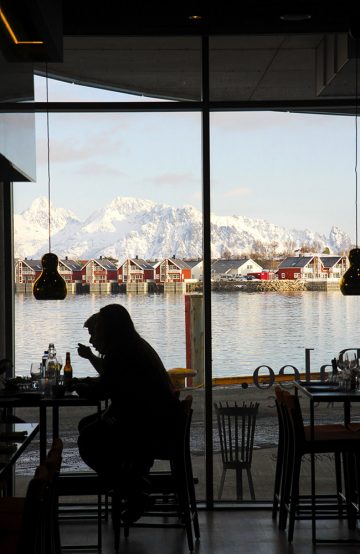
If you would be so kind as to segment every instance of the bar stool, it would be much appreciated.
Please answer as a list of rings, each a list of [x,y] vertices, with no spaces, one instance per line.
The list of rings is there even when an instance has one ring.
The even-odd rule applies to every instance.
[[[272,514],[274,520],[277,516],[279,510],[279,528],[283,530],[286,526],[287,518],[287,511],[284,506],[285,500],[290,494],[287,478],[287,472],[291,463],[292,450],[289,451],[292,434],[292,429],[285,402],[285,398],[290,394],[279,386],[275,386],[275,401],[277,412],[279,429],[277,458],[275,476],[273,499]],[[338,495],[342,494],[341,460],[339,452],[334,452],[335,463],[336,489]],[[316,425],[314,429],[319,437],[319,433],[323,435],[334,431],[341,432],[345,430],[345,426],[338,424],[332,424],[330,425]],[[310,438],[310,426],[303,425],[307,438]],[[299,501],[309,502],[309,496],[303,495],[299,497]]]
[[[295,519],[310,519],[312,515],[312,499],[307,497],[308,502],[302,505],[301,500],[305,498],[299,495],[300,483],[300,472],[302,459],[305,454],[333,453],[338,456],[343,455],[346,507],[346,514],[343,516],[343,501],[339,493],[339,482],[337,485],[336,498],[332,495],[333,504],[329,504],[329,495],[317,495],[315,502],[325,500],[325,504],[316,505],[315,519],[332,519],[347,518],[350,526],[353,516],[349,471],[350,467],[349,462],[351,456],[359,450],[360,442],[344,425],[314,425],[314,439],[311,441],[311,431],[308,426],[304,426],[299,399],[296,395],[290,395],[287,391],[283,391],[282,399],[284,408],[283,412],[286,419],[286,449],[287,455],[282,477],[284,483],[281,488],[280,519],[279,528],[285,528],[286,522],[286,513],[289,513],[288,536],[288,541],[292,542],[293,538]]]
[[[5,497],[0,499],[0,551],[5,553],[28,554],[60,554],[61,550],[57,516],[57,496],[56,483],[61,464],[63,443],[61,439],[55,439],[46,459],[39,465],[29,483],[25,497]]]
[[[161,527],[182,528],[186,531],[189,550],[191,553],[194,549],[193,529],[196,539],[200,539],[200,533],[190,452],[190,430],[192,414],[192,396],[188,395],[181,403],[185,417],[181,426],[176,432],[175,439],[171,445],[163,445],[154,455],[155,459],[169,462],[170,471],[150,471],[149,480],[152,487],[150,496],[153,502],[151,508],[143,514],[144,517],[157,518],[157,521],[146,522],[140,521],[129,524],[123,523],[125,539],[129,536],[130,527]],[[109,494],[112,498],[112,517],[114,533],[114,541],[115,551],[119,550],[121,522],[120,514],[122,506],[122,498],[115,491]],[[170,522],[168,518],[176,518],[174,522]],[[162,518],[161,522],[158,517]]]

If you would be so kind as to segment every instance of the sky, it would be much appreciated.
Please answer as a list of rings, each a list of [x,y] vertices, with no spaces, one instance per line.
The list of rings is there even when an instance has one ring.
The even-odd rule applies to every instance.
[[[235,215],[263,219],[290,229],[308,229],[328,235],[333,224],[338,226],[355,240],[355,117],[265,112],[224,112],[211,114],[211,211],[217,215]],[[54,206],[70,209],[83,221],[94,211],[107,205],[117,196],[134,196],[177,207],[190,204],[201,210],[201,115],[196,113],[89,113],[85,114],[49,114],[51,199]],[[46,114],[36,114],[37,177],[35,183],[14,183],[14,207],[16,214],[26,210],[35,198],[47,195]],[[147,101],[139,97],[49,80],[49,101]],[[46,100],[45,78],[35,77],[35,101]]]

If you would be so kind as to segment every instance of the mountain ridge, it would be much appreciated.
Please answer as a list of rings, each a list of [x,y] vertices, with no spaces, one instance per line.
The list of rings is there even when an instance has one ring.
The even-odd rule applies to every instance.
[[[50,202],[51,222],[51,248],[58,256],[79,259],[97,258],[101,255],[111,257],[119,260],[137,256],[146,259],[158,259],[175,255],[179,258],[202,258],[202,213],[190,204],[179,208],[145,199],[118,196],[105,206],[94,211],[83,222],[70,210],[56,207]],[[351,248],[351,241],[349,236],[335,225],[330,229],[329,236],[307,229],[301,230],[285,228],[261,219],[254,219],[239,215],[228,216],[211,215],[211,255],[215,258],[222,257],[226,253],[235,256],[249,255],[255,252],[276,255],[276,253],[291,252],[304,246],[312,247],[316,245],[319,252],[327,247],[333,254],[341,254]],[[49,214],[48,201],[46,197],[39,197],[34,200],[28,209],[19,214],[14,214],[14,229],[15,257],[40,258],[44,252],[48,250],[48,232]]]

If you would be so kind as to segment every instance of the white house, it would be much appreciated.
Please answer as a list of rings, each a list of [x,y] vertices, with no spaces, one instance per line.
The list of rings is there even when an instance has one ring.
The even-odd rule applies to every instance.
[[[213,280],[219,280],[224,278],[245,276],[249,274],[256,273],[260,273],[263,268],[257,263],[253,260],[249,258],[244,258],[240,259],[222,259],[214,260],[211,265],[211,271]]]

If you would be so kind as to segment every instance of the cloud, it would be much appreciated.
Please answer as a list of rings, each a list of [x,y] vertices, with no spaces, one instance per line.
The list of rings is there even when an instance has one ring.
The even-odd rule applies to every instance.
[[[266,111],[233,112],[217,112],[211,115],[211,125],[213,129],[238,132],[257,132],[263,130],[272,130],[286,129],[291,131],[295,131],[295,125],[303,125],[309,128],[315,126],[327,127],[342,120],[336,119],[332,116],[317,114],[303,114],[286,112]]]
[[[95,162],[87,162],[75,167],[74,172],[72,169],[72,173],[81,175],[82,176],[88,176],[93,177],[100,176],[102,179],[107,178],[128,178],[127,174],[113,167],[108,164]]]
[[[190,172],[178,173],[164,172],[166,173],[159,174],[147,179],[148,182],[151,182],[155,185],[163,187],[164,186],[176,187],[179,185],[194,185],[201,187],[201,183],[198,177],[197,177]]]
[[[98,130],[95,124],[94,128],[91,132],[91,136],[86,135],[86,129],[78,132],[74,127],[72,134],[64,137],[55,136],[55,132],[50,138],[50,163],[77,163],[85,160],[88,161],[93,157],[108,156],[109,151],[116,150],[117,156],[124,149],[122,139],[117,135],[106,129]],[[47,150],[46,137],[39,137],[37,152],[38,157],[37,162],[40,164],[47,164]]]
[[[248,196],[248,195],[252,194],[252,190],[246,187],[238,187],[236,188],[230,189],[221,194],[224,197],[231,198]]]

